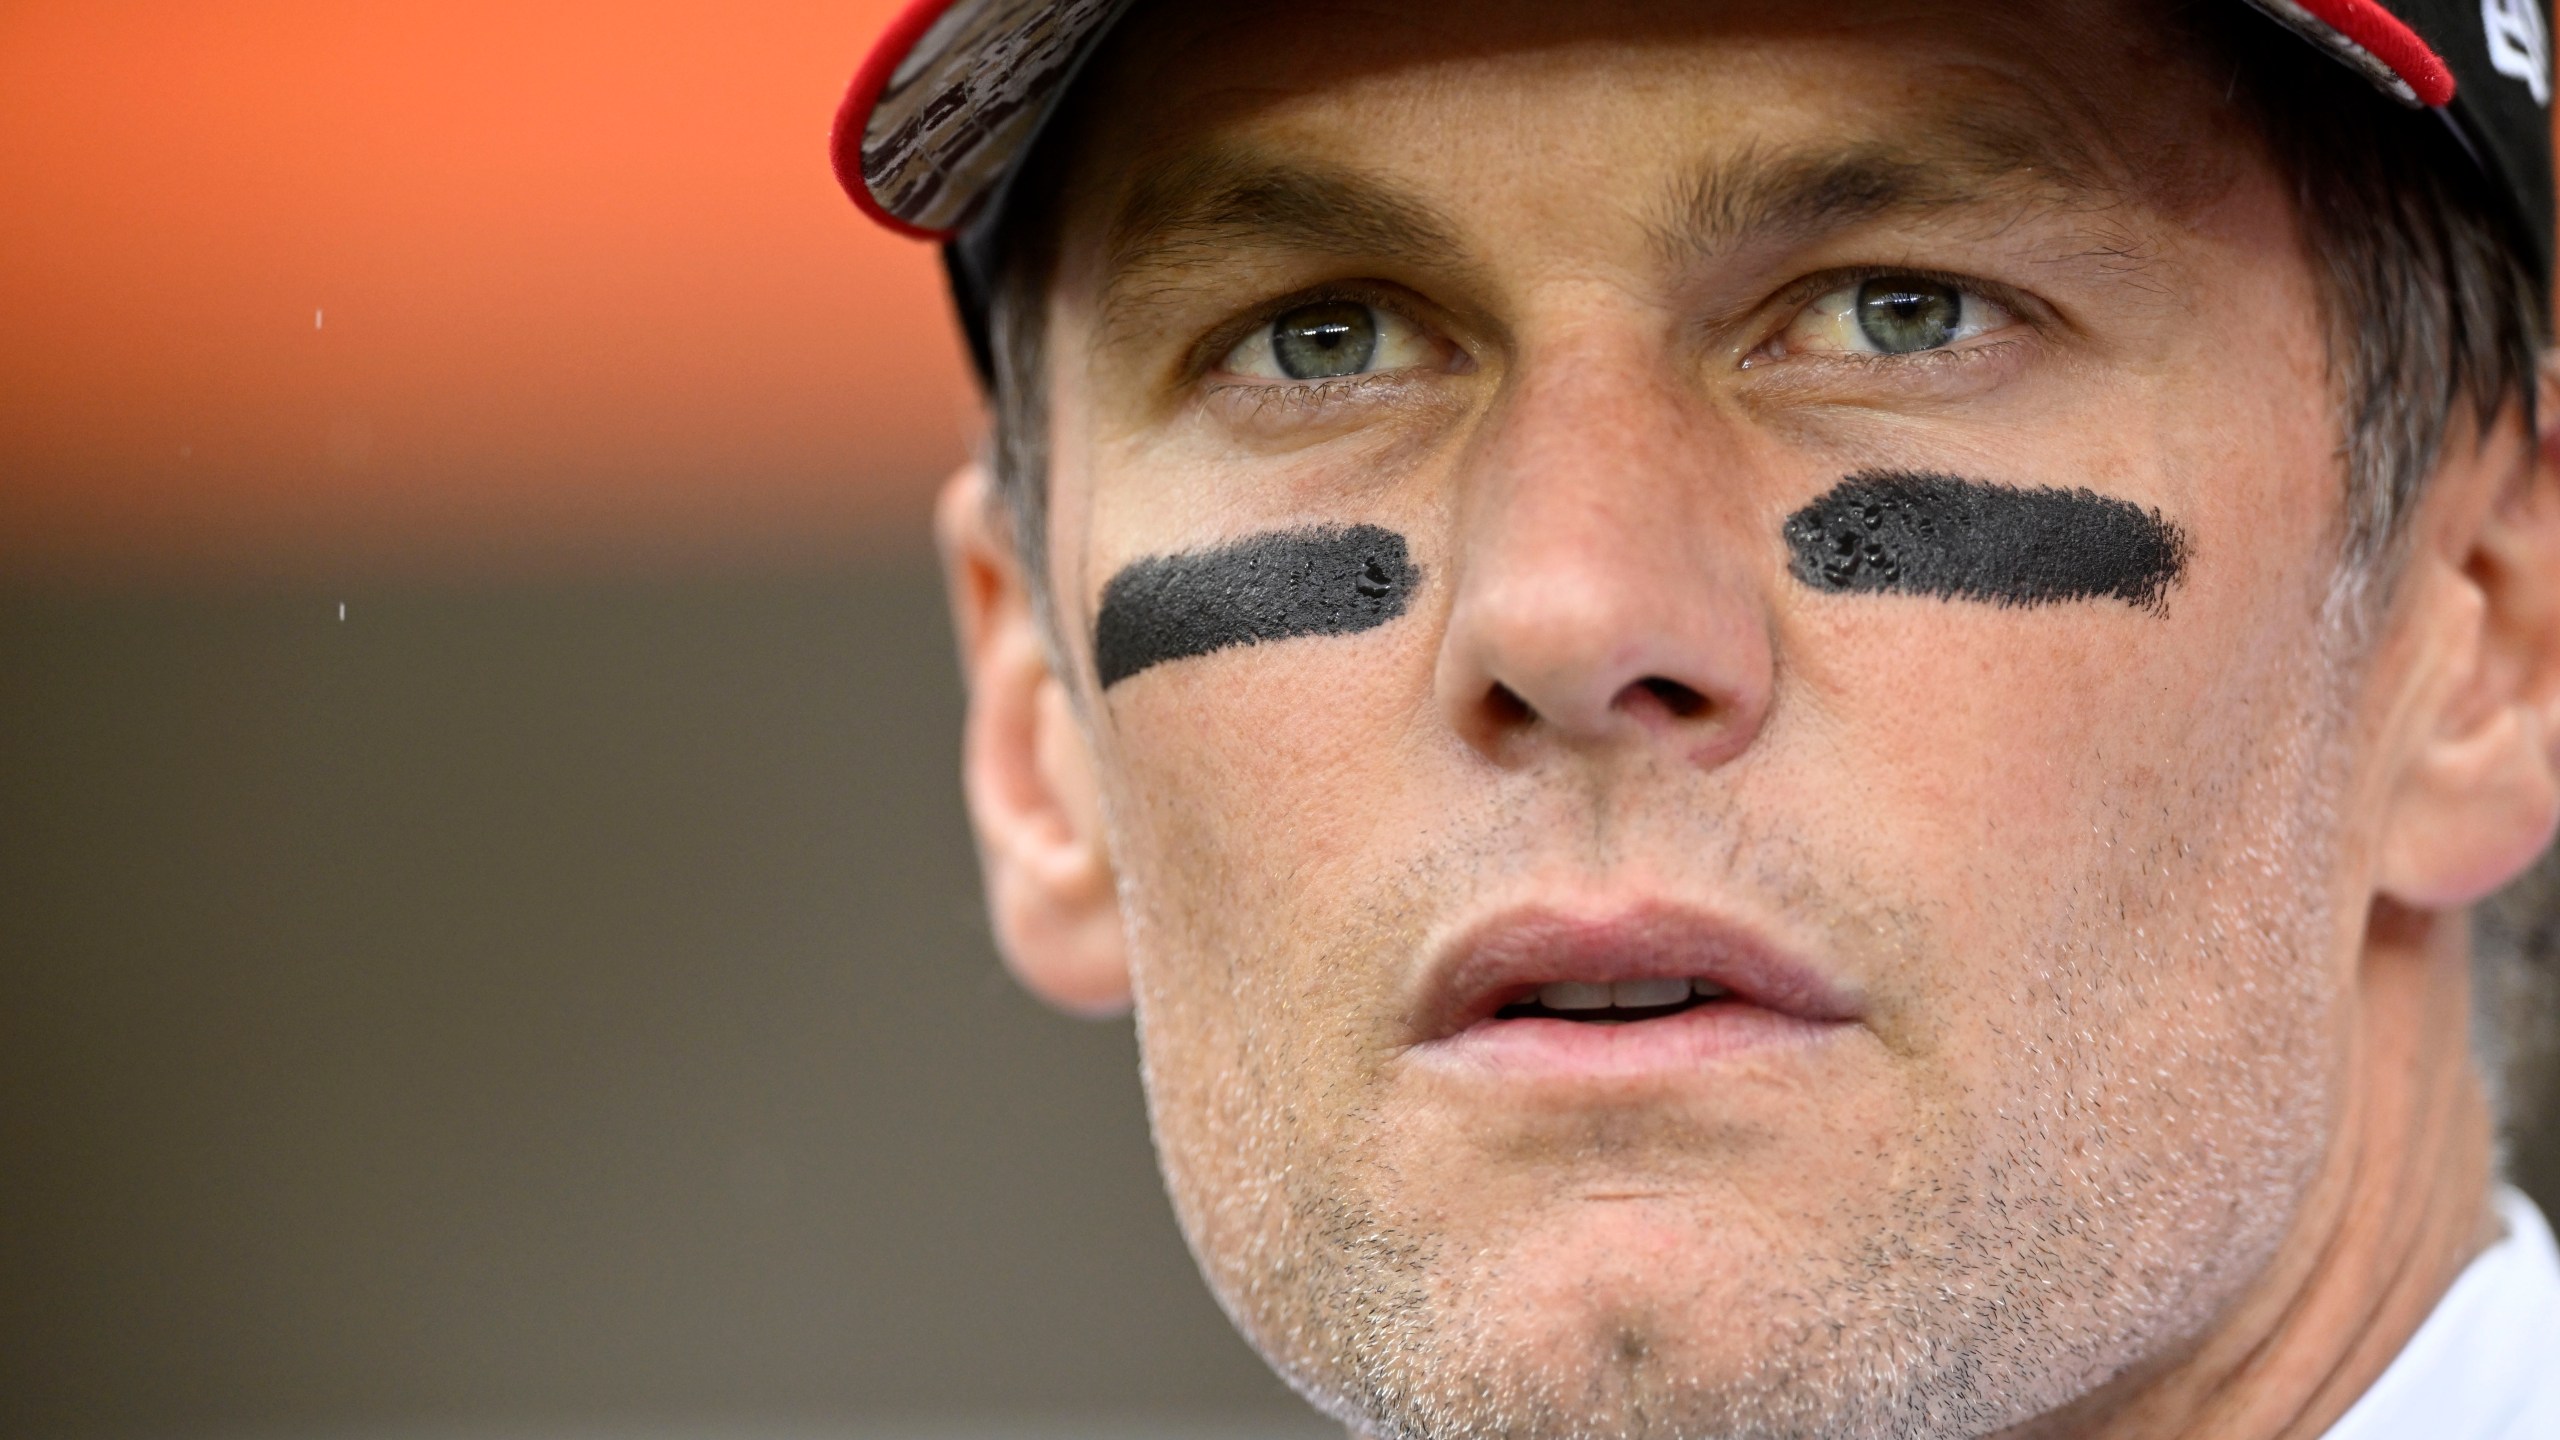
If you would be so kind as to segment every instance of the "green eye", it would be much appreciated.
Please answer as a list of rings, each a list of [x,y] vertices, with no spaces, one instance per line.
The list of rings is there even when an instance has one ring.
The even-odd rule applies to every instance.
[[[1886,277],[1867,281],[1858,288],[1855,306],[1856,323],[1862,336],[1879,351],[1888,354],[1907,354],[1940,348],[1956,340],[1963,325],[1965,308],[1962,293],[1949,285],[1914,277]]]
[[[1273,354],[1282,373],[1293,380],[1316,380],[1355,376],[1370,370],[1379,350],[1379,327],[1376,313],[1367,305],[1346,301],[1330,301],[1302,306],[1275,319],[1269,336]]]
[[[1907,273],[1887,273],[1863,280],[1844,280],[1803,306],[1759,354],[1773,360],[1793,356],[1905,357],[1952,351],[1970,341],[2011,330],[2019,320],[1999,302],[1983,295],[1983,288],[1958,280],[1940,280]]]
[[[1448,370],[1457,351],[1422,326],[1389,307],[1346,297],[1288,302],[1276,318],[1258,322],[1224,357],[1219,366],[1229,377],[1334,393],[1318,383]]]

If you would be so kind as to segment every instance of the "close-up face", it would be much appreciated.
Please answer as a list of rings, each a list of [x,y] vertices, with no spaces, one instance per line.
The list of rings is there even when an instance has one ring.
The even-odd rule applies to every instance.
[[[2355,1099],[2351,980],[2372,883],[2376,783],[2360,762],[2376,673],[2339,582],[2342,479],[2320,304],[2282,182],[2217,78],[2146,11],[2097,5],[1535,3],[1417,6],[1325,1],[1278,8],[1157,7],[1114,39],[1081,112],[1046,329],[1049,618],[1108,845],[1161,1157],[1184,1228],[1224,1305],[1293,1383],[1371,1434],[1988,1434],[2174,1359],[2270,1264]]]

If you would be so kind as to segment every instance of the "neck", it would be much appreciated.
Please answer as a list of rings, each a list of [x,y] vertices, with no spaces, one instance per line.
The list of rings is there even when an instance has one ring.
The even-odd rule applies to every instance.
[[[2388,1367],[2463,1270],[2498,1234],[2489,1196],[2494,1166],[2494,1130],[2484,1089],[2470,1059],[2469,932],[2464,917],[2378,907],[2368,927],[2351,1048],[2343,1058],[2346,1102],[2331,1153],[2307,1194],[2289,1237],[2266,1273],[2189,1353],[2156,1372],[2119,1381],[2020,1433],[2111,1440],[2319,1440]]]

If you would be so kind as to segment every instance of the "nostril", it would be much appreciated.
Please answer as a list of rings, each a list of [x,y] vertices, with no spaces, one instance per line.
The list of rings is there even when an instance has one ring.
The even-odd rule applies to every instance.
[[[1672,716],[1683,719],[1693,718],[1707,709],[1707,700],[1700,692],[1686,685],[1661,677],[1647,677],[1635,686],[1650,695]]]
[[[1486,699],[1486,708],[1492,720],[1498,727],[1509,728],[1520,726],[1535,718],[1535,710],[1508,686],[1496,682]]]

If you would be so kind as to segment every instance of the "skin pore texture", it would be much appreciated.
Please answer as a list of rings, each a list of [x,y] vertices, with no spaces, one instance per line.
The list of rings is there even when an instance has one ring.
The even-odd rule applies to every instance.
[[[2464,908],[2522,869],[2550,836],[2560,715],[2560,519],[2546,449],[2511,416],[2448,447],[2388,591],[2339,583],[2341,476],[2319,301],[2282,186],[2205,74],[2138,8],[1633,0],[1416,6],[1311,0],[1291,7],[1148,7],[1095,68],[1075,150],[1048,330],[1050,586],[1046,629],[983,476],[956,479],[940,515],[972,697],[965,765],[999,939],[1026,983],[1073,1009],[1135,1004],[1152,1123],[1173,1204],[1214,1293],[1280,1373],[1359,1435],[1382,1437],[2313,1436],[2378,1375],[2490,1229],[2491,1125],[2468,1055]],[[2154,559],[2080,604],[1948,603],[2010,581],[1850,592],[1798,578],[1787,526],[1883,476],[1988,476],[2147,538]],[[1296,590],[1238,579],[1237,556],[1347,575],[1354,540],[1395,544],[1394,606],[1283,644],[1219,606],[1293,615]],[[1921,346],[1877,348],[1840,296],[1897,276],[1898,293],[1961,294],[1963,320]],[[1607,989],[1633,1024],[1557,1018]],[[1114,625],[1180,634],[1109,656]]]

